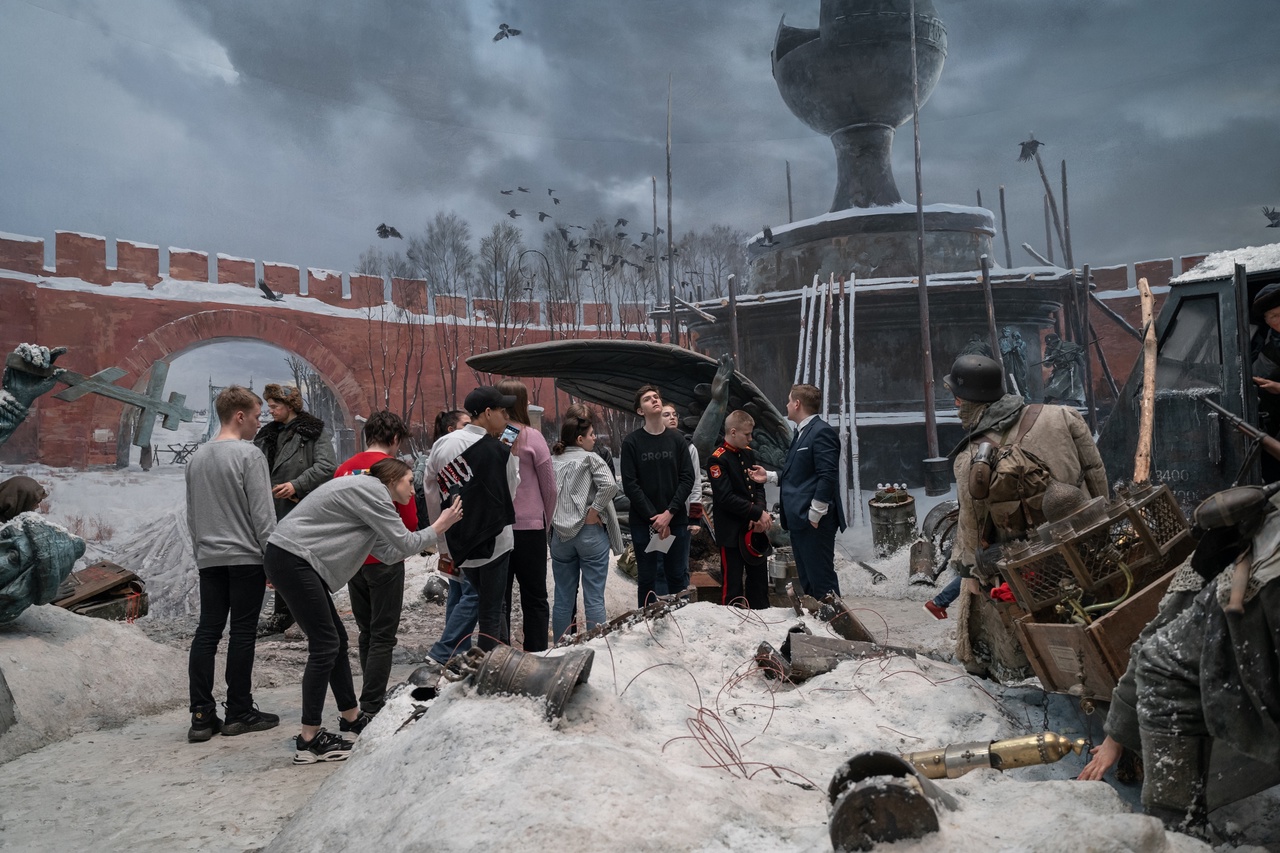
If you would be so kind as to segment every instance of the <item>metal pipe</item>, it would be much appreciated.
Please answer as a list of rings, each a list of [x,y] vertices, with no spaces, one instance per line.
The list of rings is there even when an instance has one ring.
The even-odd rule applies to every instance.
[[[1006,258],[1006,267],[1012,270],[1011,247],[1008,235],[1006,207],[1005,202],[1005,189],[1004,185],[1000,185],[999,190],[1001,226]]]
[[[729,274],[727,279],[729,321],[730,353],[736,369],[745,373],[744,365],[740,359],[737,314],[736,281],[736,274]],[[708,316],[704,312],[698,311],[700,315],[704,317]]]

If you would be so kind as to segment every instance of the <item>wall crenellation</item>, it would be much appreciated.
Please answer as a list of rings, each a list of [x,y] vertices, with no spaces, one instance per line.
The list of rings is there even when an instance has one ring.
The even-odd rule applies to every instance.
[[[271,261],[259,261],[217,253],[214,263],[215,275],[211,277],[208,252],[168,246],[166,255],[169,280],[219,283],[253,288],[260,277],[273,292],[293,297],[312,298],[340,308],[369,309],[385,306],[418,314],[484,321],[495,313],[487,301],[479,297],[431,295],[425,280],[397,278],[386,280],[374,275],[344,272]],[[115,241],[117,264],[113,267],[107,264],[107,239],[101,236],[71,231],[55,231],[53,267],[45,264],[45,239],[0,232],[0,269],[30,275],[74,278],[105,287],[116,282],[140,283],[152,288],[165,277],[160,274],[161,247],[122,238]],[[584,303],[572,306],[547,306],[531,301],[513,305],[510,322],[514,325],[573,327],[578,326],[646,326],[649,306],[641,304]]]

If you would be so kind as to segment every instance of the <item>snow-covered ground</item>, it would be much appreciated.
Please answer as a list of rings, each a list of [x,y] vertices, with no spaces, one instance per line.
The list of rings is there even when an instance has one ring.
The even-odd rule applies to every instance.
[[[288,743],[296,718],[296,687],[267,692],[264,708],[285,712],[278,731],[198,745],[185,744],[186,714],[178,711],[138,720],[123,729],[83,734],[16,759],[0,788],[0,846],[16,849],[245,850],[271,843],[270,850],[464,850],[518,847],[562,853],[605,850],[829,850],[826,788],[836,767],[863,750],[909,751],[1021,735],[1048,727],[1071,737],[1101,738],[1099,717],[1084,717],[1066,697],[1046,697],[1033,686],[1007,688],[970,676],[948,660],[955,623],[933,621],[919,606],[934,590],[906,585],[907,554],[874,560],[867,527],[860,527],[842,541],[839,572],[846,599],[868,627],[891,644],[921,649],[926,655],[854,661],[796,687],[765,680],[751,661],[761,640],[778,645],[798,617],[784,608],[748,614],[707,604],[690,605],[663,619],[597,639],[590,681],[576,690],[562,719],[549,725],[531,699],[479,697],[467,684],[449,685],[414,723],[410,697],[397,696],[367,731],[351,760],[334,768],[290,767]],[[1008,772],[980,771],[939,784],[959,800],[959,810],[940,813],[940,834],[893,848],[907,850],[1192,850],[1204,847],[1134,812],[1135,787],[1071,781],[1084,760],[1072,755],[1057,764]],[[195,573],[176,542],[166,552],[161,520],[183,514],[183,466],[160,464],[151,469],[71,471],[34,466],[0,468],[0,478],[22,472],[48,485],[50,518],[70,527],[88,524],[90,559],[151,553],[154,566],[128,565],[144,576],[155,601],[180,614]],[[1217,814],[1248,841],[1280,847],[1274,816],[1280,799],[1273,791]],[[609,581],[609,615],[629,608],[634,586],[615,573]],[[411,560],[406,599],[416,598],[433,560]],[[878,585],[854,559],[870,561],[888,577]],[[91,811],[66,810],[66,798],[96,803]],[[233,789],[253,801],[237,804]],[[805,617],[815,633],[826,627]]]

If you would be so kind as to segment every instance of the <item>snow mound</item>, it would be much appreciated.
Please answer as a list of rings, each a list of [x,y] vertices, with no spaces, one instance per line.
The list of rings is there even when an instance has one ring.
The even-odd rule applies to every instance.
[[[951,665],[899,657],[851,662],[795,688],[763,680],[751,659],[760,640],[778,641],[796,617],[778,609],[748,613],[703,603],[686,606],[671,616],[594,641],[595,658],[589,683],[578,687],[560,721],[544,722],[537,700],[521,697],[479,697],[468,683],[448,684],[416,722],[408,693],[395,695],[362,736],[351,759],[283,829],[268,851],[370,849],[381,850],[487,850],[519,838],[522,849],[559,851],[712,850],[752,851],[829,850],[826,788],[835,769],[852,754],[871,749],[906,751],[1024,734],[1026,730],[979,682]],[[905,850],[1193,850],[1203,846],[1165,834],[1155,819],[1133,814],[1108,785],[1028,780],[984,770],[940,785],[958,795],[962,810],[940,814],[940,835],[894,848]]]

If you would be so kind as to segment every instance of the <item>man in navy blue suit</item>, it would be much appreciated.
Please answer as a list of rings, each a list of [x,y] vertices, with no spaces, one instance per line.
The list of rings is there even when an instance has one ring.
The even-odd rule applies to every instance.
[[[797,431],[779,477],[781,500],[781,524],[790,534],[798,575],[804,592],[819,599],[829,593],[841,594],[834,566],[834,549],[836,532],[847,527],[838,485],[840,450],[838,434],[834,428],[817,416],[821,398],[820,390],[813,385],[801,384],[791,388],[787,405],[787,418],[797,424]]]

